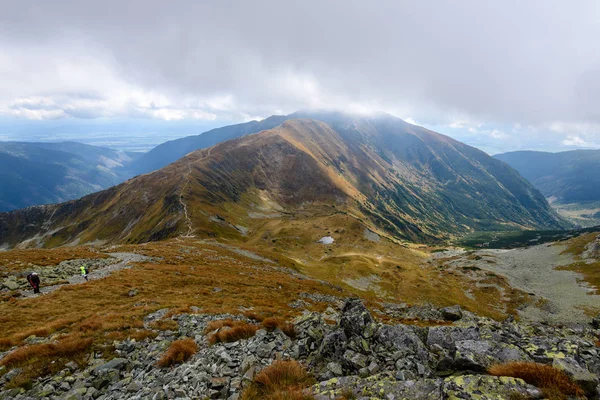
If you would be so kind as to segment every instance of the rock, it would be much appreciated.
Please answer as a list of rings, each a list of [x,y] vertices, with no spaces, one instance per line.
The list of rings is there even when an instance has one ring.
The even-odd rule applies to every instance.
[[[365,379],[355,376],[350,376],[338,378],[334,378],[315,385],[312,388],[316,400],[325,400],[341,398],[349,389],[353,393],[356,399],[412,399],[435,400],[441,399],[441,391],[442,379],[430,379],[414,381],[401,381],[388,374],[378,374]]]
[[[133,289],[129,291],[128,294],[129,297],[133,297],[137,295],[138,293],[138,289]]]
[[[78,364],[73,361],[69,361],[65,366],[72,372],[76,371],[79,367]]]
[[[20,287],[19,283],[13,280],[8,279],[4,281],[3,284],[7,289],[12,290],[18,290]]]
[[[519,348],[515,346],[487,341],[466,340],[455,342],[456,350],[454,358],[454,366],[455,370],[484,372],[489,367],[494,364],[515,361],[530,361],[529,357]]]
[[[442,315],[446,320],[451,321],[456,321],[461,319],[462,317],[462,310],[460,306],[458,305],[453,305],[455,306],[446,307],[442,309],[441,310]]]
[[[322,342],[318,352],[319,356],[337,361],[341,360],[343,356],[347,346],[347,339],[346,335],[342,329],[326,334]]]
[[[347,337],[358,336],[362,336],[368,325],[374,324],[373,318],[360,299],[356,298],[352,298],[347,300],[343,307],[340,322],[340,326],[344,331]]]
[[[342,376],[343,374],[342,366],[338,363],[334,362],[331,362],[327,364],[327,369],[335,376]]]
[[[114,358],[108,362],[94,368],[94,372],[95,374],[99,374],[106,371],[115,370],[119,371],[125,368],[127,364],[127,360],[123,358]]]
[[[599,395],[598,388],[600,381],[598,377],[582,367],[577,361],[572,358],[565,358],[561,359],[557,358],[553,360],[553,366],[567,373],[573,380],[576,384],[582,388],[587,396],[591,398],[595,398]]]
[[[349,300],[340,315],[340,322],[329,325],[324,322],[324,315],[330,315],[334,306],[326,313],[307,312],[294,320],[297,337],[291,340],[278,329],[271,332],[261,329],[250,339],[208,346],[205,330],[209,322],[228,318],[244,320],[240,315],[181,314],[172,316],[179,326],[179,333],[162,331],[156,339],[128,340],[112,343],[120,358],[104,362],[99,354],[91,354],[88,366],[71,364],[53,376],[33,381],[32,389],[0,389],[0,398],[24,400],[46,394],[50,397],[90,400],[197,398],[239,399],[244,389],[260,370],[278,360],[296,359],[322,382],[315,386],[315,399],[334,399],[351,389],[357,399],[431,399],[452,398],[471,399],[510,398],[511,394],[529,398],[539,398],[539,391],[517,379],[487,376],[484,372],[490,364],[519,360],[534,360],[563,369],[591,394],[597,389],[600,372],[600,354],[595,344],[597,332],[585,326],[567,326],[509,321],[498,322],[463,311],[463,317],[453,326],[436,326],[428,328],[402,324],[390,325],[375,323],[360,301]],[[168,368],[157,368],[156,362],[172,342],[182,336],[195,338],[200,348],[193,358],[185,363]],[[442,319],[442,311],[429,306],[385,305],[384,309],[395,315],[422,315]],[[6,377],[19,373],[5,369],[0,372],[0,388],[6,383]],[[164,310],[148,319],[164,316]]]
[[[484,375],[462,375],[464,376],[451,377],[444,380],[442,393],[444,398],[459,399],[471,399],[486,400],[507,399],[519,395],[527,399],[542,399],[543,397],[539,389],[531,385],[526,384],[523,380],[510,377],[499,377]]]
[[[210,384],[211,388],[217,390],[225,387],[229,385],[230,378],[226,377],[214,377],[210,379]]]
[[[3,377],[7,382],[12,380],[14,378],[21,373],[22,369],[20,368],[14,368],[6,373]]]
[[[600,329],[600,314],[597,315],[597,316],[592,319],[591,324],[595,329]]]
[[[429,329],[427,337],[427,345],[430,347],[435,344],[436,344],[447,350],[455,350],[455,344],[457,341],[472,340],[478,340],[481,338],[478,327],[468,327],[468,328],[449,326],[437,326]]]

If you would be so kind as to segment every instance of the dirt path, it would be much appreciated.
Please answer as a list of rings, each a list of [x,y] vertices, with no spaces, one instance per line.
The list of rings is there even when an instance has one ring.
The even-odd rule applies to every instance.
[[[561,254],[567,246],[543,244],[526,248],[507,250],[481,250],[474,253],[481,259],[468,259],[466,254],[453,262],[476,267],[506,276],[511,286],[533,294],[537,300],[525,306],[520,312],[522,318],[532,321],[542,321],[560,323],[577,323],[588,322],[591,318],[584,313],[585,308],[592,309],[600,307],[600,296],[589,294],[591,290],[578,282],[582,277],[580,273],[569,271],[558,271],[556,267],[568,265],[575,262],[571,254]]]
[[[193,223],[189,215],[188,207],[184,200],[184,195],[186,191],[190,181],[190,176],[192,172],[191,164],[189,161],[187,165],[188,171],[185,177],[185,183],[182,187],[180,193],[179,199],[182,207],[187,228],[186,234],[181,234],[179,238],[190,238],[195,236],[193,234],[194,230]],[[197,161],[203,160],[207,158],[211,155],[212,148],[209,148],[206,155],[201,159]]]
[[[113,272],[131,267],[130,263],[148,261],[151,259],[145,256],[133,253],[105,253],[113,257],[114,257],[115,263],[104,267],[92,270],[88,275],[88,281],[102,279],[108,276]],[[85,283],[84,277],[80,275],[73,275],[68,279],[69,283],[47,286],[42,285],[40,289],[41,294],[45,294],[50,293],[65,285]],[[27,298],[37,296],[30,288],[26,290],[20,290],[21,298]]]

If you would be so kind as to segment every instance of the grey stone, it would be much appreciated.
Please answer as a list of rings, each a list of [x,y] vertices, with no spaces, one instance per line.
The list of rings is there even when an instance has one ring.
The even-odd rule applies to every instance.
[[[461,319],[462,317],[462,310],[460,306],[458,305],[453,305],[455,306],[446,307],[442,309],[441,310],[442,316],[447,320],[452,321],[456,321]]]
[[[597,315],[597,316],[592,319],[591,324],[595,329],[600,329],[600,314]]]
[[[356,298],[351,298],[346,301],[342,310],[342,315],[340,319],[340,326],[344,331],[347,337],[358,336],[362,336],[367,326],[374,323],[373,317],[371,315],[360,299]]]
[[[142,387],[139,383],[135,382],[132,382],[128,384],[126,388],[128,392],[133,393],[138,392]]]
[[[327,369],[335,376],[342,376],[343,374],[342,366],[338,363],[334,362],[331,362],[327,364]]]
[[[565,371],[573,380],[578,385],[583,389],[588,397],[595,398],[600,394],[598,391],[598,386],[600,383],[599,377],[595,375],[582,367],[577,361],[572,358],[555,358],[553,361],[553,366],[558,369]]]
[[[100,365],[95,368],[94,369],[94,373],[97,374],[107,371],[112,370],[121,370],[125,368],[127,364],[127,360],[123,358],[115,358],[104,364]]]

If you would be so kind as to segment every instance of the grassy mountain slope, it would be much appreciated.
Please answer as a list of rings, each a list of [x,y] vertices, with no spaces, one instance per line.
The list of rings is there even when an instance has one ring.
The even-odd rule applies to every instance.
[[[12,247],[25,240],[28,245],[45,246],[100,241],[137,242],[152,241],[184,234],[249,242],[286,230],[298,220],[302,223],[290,235],[300,242],[318,239],[311,228],[324,220],[336,221],[331,231],[343,231],[356,222],[362,227],[384,236],[413,240],[440,240],[472,230],[498,226],[525,227],[557,227],[560,223],[540,194],[511,168],[475,149],[433,132],[407,124],[392,116],[356,117],[340,114],[318,114],[321,120],[297,119],[287,121],[277,128],[225,142],[208,149],[197,151],[156,172],[140,176],[102,192],[60,205],[33,208],[0,215],[0,242]]]
[[[541,191],[547,198],[554,198],[561,203],[579,203],[595,201],[600,201],[600,176],[597,172],[600,168],[600,150],[577,150],[565,152],[553,153],[530,151],[523,151],[500,154],[494,157],[509,164]]]
[[[189,153],[196,150],[213,146],[221,142],[264,130],[270,129],[275,127],[282,123],[288,117],[282,116],[272,116],[268,118],[260,121],[252,121],[245,123],[217,128],[199,135],[191,136],[169,141],[159,145],[132,162],[128,169],[132,175],[147,173],[157,170],[175,161]]]
[[[0,211],[7,211],[34,205],[62,202],[110,187],[123,181],[124,177],[121,169],[137,155],[72,142],[54,143],[38,143],[0,142],[0,197]]]

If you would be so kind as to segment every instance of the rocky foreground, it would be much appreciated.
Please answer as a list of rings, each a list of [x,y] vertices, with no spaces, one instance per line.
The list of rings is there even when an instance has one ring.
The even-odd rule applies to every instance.
[[[109,360],[103,359],[101,354],[91,355],[87,366],[82,369],[73,363],[56,375],[38,380],[30,390],[14,389],[0,391],[0,399],[28,399],[32,398],[65,399],[202,399],[207,398],[238,399],[245,388],[261,370],[276,360],[294,359],[300,361],[314,375],[317,383],[307,389],[318,399],[349,398],[351,392],[358,399],[539,399],[544,397],[539,389],[517,378],[492,376],[485,373],[491,365],[513,361],[528,361],[551,365],[566,372],[585,391],[588,398],[597,398],[600,390],[600,350],[596,343],[600,334],[600,318],[595,318],[590,325],[564,326],[516,322],[510,318],[502,322],[476,316],[456,306],[441,310],[426,310],[427,316],[440,316],[453,324],[428,327],[401,324],[389,325],[377,323],[359,299],[348,299],[339,310],[329,309],[324,313],[306,313],[294,321],[296,335],[293,339],[280,330],[258,330],[253,337],[229,343],[209,344],[205,330],[209,322],[226,318],[241,320],[241,316],[223,315],[184,314],[171,317],[178,322],[178,331],[163,331],[155,338],[138,342],[130,340],[114,343],[119,357]],[[158,368],[157,361],[173,341],[182,337],[193,338],[200,349],[190,360],[174,367]],[[390,306],[389,314],[415,315],[426,311],[417,308]],[[147,324],[165,315],[166,309],[146,317]],[[12,370],[0,378],[1,386],[19,371]]]

